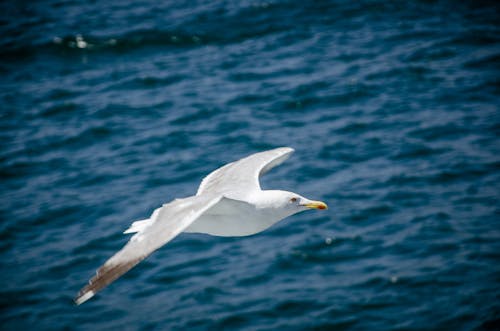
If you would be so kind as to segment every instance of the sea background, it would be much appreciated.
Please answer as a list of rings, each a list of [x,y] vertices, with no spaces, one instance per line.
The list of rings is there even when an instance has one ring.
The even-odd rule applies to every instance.
[[[500,330],[500,211],[499,207],[500,133],[500,6],[490,1],[123,1],[44,0],[1,2],[0,12],[0,330]],[[125,244],[129,237],[122,234],[132,221],[148,217],[154,208],[177,197],[193,196],[201,179],[217,167],[250,154],[280,146],[295,147],[295,155],[263,178],[262,187],[286,189],[329,203],[330,210],[300,213],[257,235],[243,238],[223,238],[184,233],[82,306],[74,306],[73,297],[106,259]]]

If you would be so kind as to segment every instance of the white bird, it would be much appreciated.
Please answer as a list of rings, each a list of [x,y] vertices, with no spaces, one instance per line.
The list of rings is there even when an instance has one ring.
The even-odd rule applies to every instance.
[[[294,150],[288,146],[254,154],[226,165],[214,171],[203,179],[195,196],[175,200],[155,210],[149,219],[134,222],[124,233],[136,233],[123,248],[110,258],[97,270],[96,274],[78,294],[74,301],[78,305],[90,299],[100,290],[121,276],[159,248],[164,245],[182,232],[204,233],[216,236],[247,236],[263,231],[284,218],[307,209],[327,209],[325,202],[309,200],[293,192],[277,190],[262,190],[259,183],[259,177],[288,158]]]

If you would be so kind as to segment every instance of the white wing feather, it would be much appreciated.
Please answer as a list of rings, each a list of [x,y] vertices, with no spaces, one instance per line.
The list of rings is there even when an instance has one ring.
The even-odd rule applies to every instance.
[[[259,178],[269,170],[285,161],[293,153],[294,149],[287,147],[282,147],[271,150],[254,154],[234,162],[228,164],[214,171],[204,178],[199,187],[197,192],[197,196],[207,193],[225,195],[234,199],[239,199],[244,200],[248,195],[253,193],[257,190],[261,190],[259,182]]]
[[[156,221],[138,233],[134,235],[124,247],[108,260],[97,270],[96,274],[80,292],[75,300],[76,304],[80,304],[91,298],[97,292],[118,278],[136,265],[156,250],[174,238],[205,212],[221,200],[223,196],[206,195],[201,196],[195,196],[183,199],[178,199],[164,205],[159,210],[157,216]]]

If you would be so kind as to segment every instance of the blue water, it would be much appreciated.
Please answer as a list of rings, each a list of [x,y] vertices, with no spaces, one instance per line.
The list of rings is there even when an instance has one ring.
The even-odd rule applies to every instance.
[[[489,330],[500,330],[500,146],[497,139],[500,133],[500,9],[494,2],[418,1],[234,1],[48,1],[0,3],[0,175],[0,329],[5,330]],[[246,155],[280,146],[295,147],[295,155],[263,178],[263,187],[287,189],[329,203],[329,211],[313,211],[295,215],[261,234],[244,238],[223,238],[184,233],[82,306],[75,306],[71,300],[105,260],[124,245],[129,238],[121,234],[132,221],[146,217],[165,201],[194,194],[201,179],[215,168]]]

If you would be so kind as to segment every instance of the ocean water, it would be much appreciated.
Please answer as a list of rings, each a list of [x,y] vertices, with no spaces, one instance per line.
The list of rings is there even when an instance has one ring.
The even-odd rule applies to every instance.
[[[0,3],[0,177],[0,330],[500,330],[500,211],[499,207],[500,133],[500,7],[492,1],[191,1],[109,1],[45,0]],[[148,217],[154,208],[173,199],[194,194],[201,179],[215,168],[244,156],[279,146],[295,147],[295,155],[262,179],[262,187],[286,189],[329,203],[330,210],[300,213],[257,235],[243,238],[223,238],[184,233],[82,306],[74,306],[73,297],[105,260],[124,245],[129,238],[121,234],[132,221]]]

